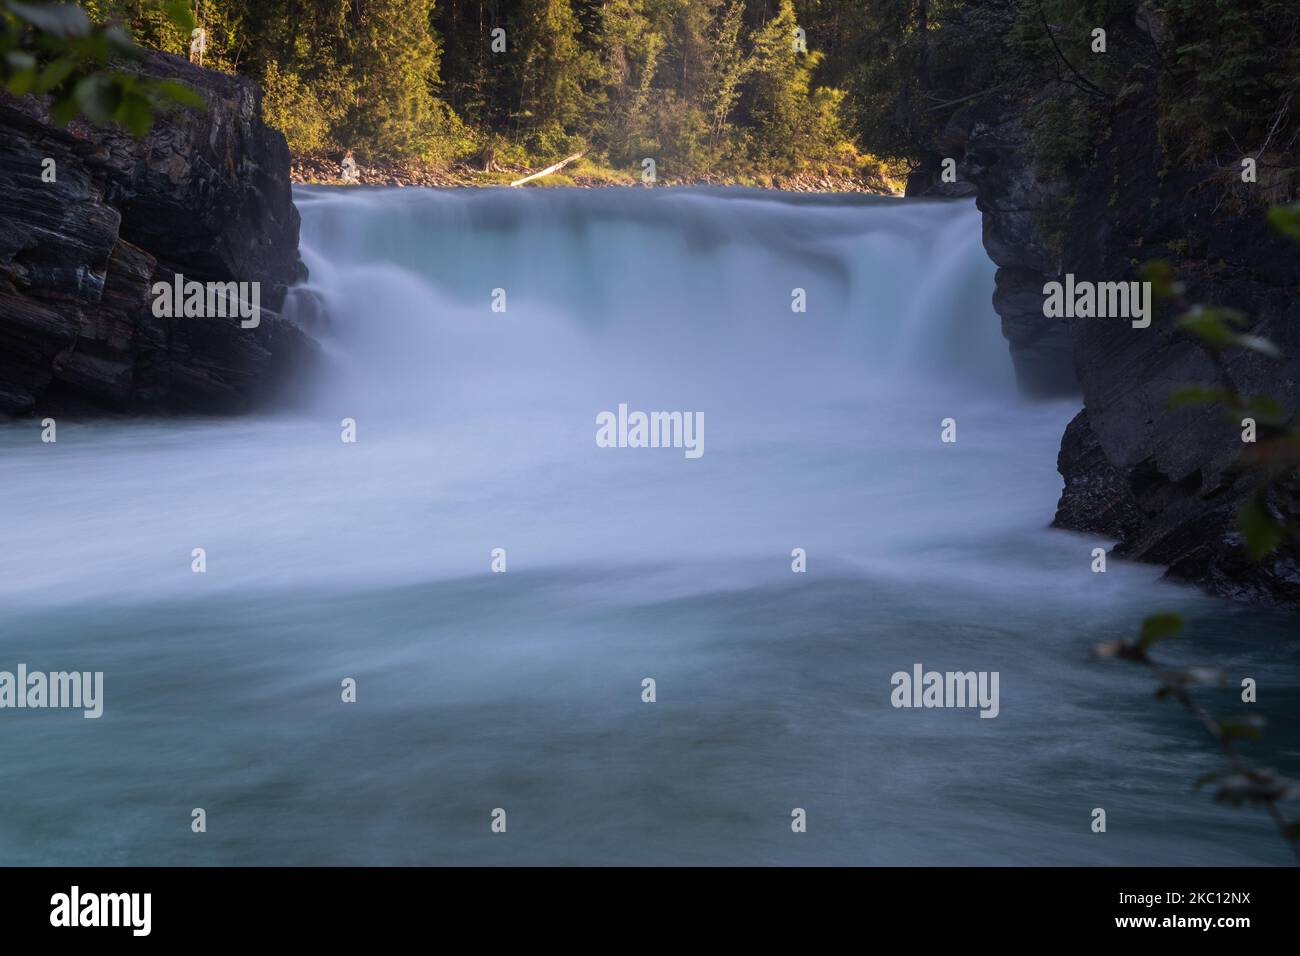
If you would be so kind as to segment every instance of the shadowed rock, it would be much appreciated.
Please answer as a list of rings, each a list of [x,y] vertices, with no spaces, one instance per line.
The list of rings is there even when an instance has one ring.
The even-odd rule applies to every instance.
[[[1173,262],[1187,302],[1235,308],[1247,317],[1250,333],[1273,340],[1286,356],[1280,362],[1240,348],[1227,353],[1226,370],[1244,396],[1270,395],[1292,421],[1300,410],[1300,248],[1267,225],[1265,205],[1285,199],[1285,189],[1251,196],[1213,167],[1187,168],[1165,153],[1157,133],[1157,70],[1149,65],[1111,107],[1105,127],[1072,172],[1045,175],[1034,165],[1028,127],[1036,99],[1059,91],[1011,88],[957,110],[933,147],[934,155],[908,191],[923,193],[932,185],[939,156],[960,157],[959,177],[976,185],[987,252],[999,267],[994,300],[1023,391],[1032,395],[1082,393],[1084,409],[1066,430],[1057,464],[1065,482],[1054,525],[1115,538],[1118,555],[1168,566],[1170,575],[1234,599],[1300,608],[1300,554],[1288,544],[1259,563],[1247,560],[1235,519],[1242,502],[1262,486],[1260,471],[1242,466],[1241,422],[1228,420],[1221,404],[1171,408],[1170,396],[1181,387],[1219,385],[1219,370],[1195,339],[1176,328],[1170,310],[1157,307],[1155,321],[1145,330],[1116,319],[1051,319],[1043,317],[1043,284],[1069,273],[1093,282],[1138,280],[1141,263],[1154,258]],[[1267,493],[1273,514],[1300,521],[1300,476],[1294,473]],[[1143,34],[1134,33],[1130,49],[1150,49]]]
[[[53,127],[41,102],[0,95],[0,412],[15,415],[52,412],[91,415],[107,412],[242,412],[269,400],[316,356],[314,340],[279,314],[288,287],[306,276],[298,251],[299,218],[290,194],[288,149],[281,134],[262,123],[259,88],[250,81],[205,70],[167,54],[152,54],[139,67],[149,75],[185,82],[206,97],[207,110],[174,109],[156,117],[151,133],[138,140],[119,128],[99,128],[76,120],[64,130]],[[198,282],[253,281],[261,283],[261,324],[247,330],[234,318],[159,318],[153,315],[151,286],[178,273]],[[44,159],[55,160],[56,181],[42,181]]]

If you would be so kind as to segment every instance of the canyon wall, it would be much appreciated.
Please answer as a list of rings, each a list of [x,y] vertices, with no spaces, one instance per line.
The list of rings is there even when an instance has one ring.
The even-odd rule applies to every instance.
[[[1157,68],[1134,70],[1119,95],[1107,103],[1088,155],[1069,173],[1044,174],[1031,158],[1032,106],[1053,91],[1013,85],[955,110],[934,146],[929,173],[918,176],[908,192],[932,194],[936,164],[946,155],[959,159],[959,180],[973,185],[984,220],[985,247],[998,268],[994,299],[1023,390],[1031,396],[1081,395],[1083,408],[1065,432],[1057,464],[1065,482],[1054,523],[1059,527],[1113,537],[1119,556],[1167,565],[1171,576],[1239,600],[1300,608],[1300,563],[1294,546],[1285,546],[1258,564],[1247,559],[1236,524],[1237,508],[1263,483],[1259,469],[1242,468],[1242,423],[1229,418],[1221,404],[1171,408],[1170,394],[1185,386],[1215,386],[1221,379],[1209,352],[1176,325],[1177,310],[1158,307],[1152,327],[1140,329],[1121,319],[1048,319],[1043,314],[1044,284],[1072,272],[1081,281],[1137,280],[1144,261],[1160,258],[1174,265],[1186,302],[1231,307],[1245,314],[1250,333],[1271,339],[1285,355],[1280,361],[1241,348],[1227,351],[1225,369],[1243,395],[1270,395],[1293,421],[1300,405],[1300,246],[1268,226],[1266,208],[1295,191],[1287,172],[1265,171],[1269,157],[1262,157],[1259,182],[1242,184],[1237,156],[1227,168],[1187,167],[1165,152],[1157,134]],[[1300,482],[1294,472],[1268,494],[1268,507],[1278,516],[1300,517]],[[1134,25],[1131,45],[1150,42]]]

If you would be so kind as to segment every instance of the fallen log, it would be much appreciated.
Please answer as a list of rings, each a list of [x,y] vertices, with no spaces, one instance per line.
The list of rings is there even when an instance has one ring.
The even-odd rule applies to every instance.
[[[510,187],[518,187],[532,180],[540,178],[554,173],[558,171],[568,164],[583,157],[586,153],[579,153],[568,157],[561,161],[542,170],[510,183]]]

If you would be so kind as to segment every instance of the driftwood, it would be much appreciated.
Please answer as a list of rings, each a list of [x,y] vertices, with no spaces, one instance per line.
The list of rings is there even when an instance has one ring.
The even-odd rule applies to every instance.
[[[532,180],[537,179],[555,173],[571,162],[581,158],[586,153],[579,153],[568,157],[561,161],[542,170],[510,183],[511,187],[518,187]]]

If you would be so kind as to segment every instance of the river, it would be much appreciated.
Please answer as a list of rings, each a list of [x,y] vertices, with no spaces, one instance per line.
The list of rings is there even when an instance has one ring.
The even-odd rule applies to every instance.
[[[1260,681],[1259,711],[1274,718],[1259,752],[1290,770],[1300,759],[1300,660],[1288,616],[1233,606],[1160,580],[1161,569],[1115,561],[1093,574],[1091,549],[1111,543],[1048,528],[1060,487],[1055,451],[1078,403],[1021,400],[991,304],[992,274],[974,205],[722,190],[298,190],[303,253],[329,318],[318,330],[328,362],[291,409],[243,419],[60,422],[57,444],[42,443],[37,422],[0,425],[0,669],[103,671],[104,716],[49,710],[0,710],[0,862],[10,864],[1285,864],[1290,853],[1263,812],[1222,807],[1191,783],[1220,762],[1202,731],[1131,664],[1090,660],[1095,642],[1134,634],[1145,614],[1174,609],[1190,621],[1169,659],[1223,667],[1231,686],[1200,693],[1216,713],[1246,712],[1235,687],[1247,675]],[[999,712],[891,707],[891,675],[919,664],[931,670],[998,672]],[[702,455],[675,448],[598,448],[595,416],[619,407],[703,415]],[[1094,807],[1107,810],[1107,832],[1091,832]],[[206,833],[191,832],[192,809],[206,810]],[[356,680],[356,703],[341,701],[343,679]],[[791,832],[793,809],[806,811],[806,833]],[[507,811],[506,833],[491,831],[494,809]],[[941,441],[942,420],[955,421],[956,442]],[[193,573],[193,549],[204,548],[206,572]]]

